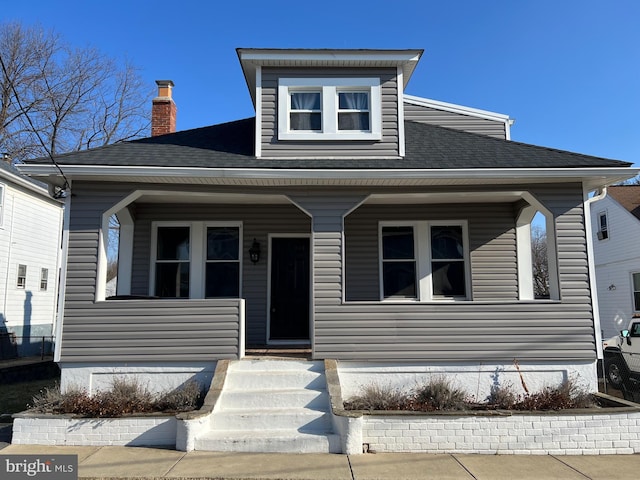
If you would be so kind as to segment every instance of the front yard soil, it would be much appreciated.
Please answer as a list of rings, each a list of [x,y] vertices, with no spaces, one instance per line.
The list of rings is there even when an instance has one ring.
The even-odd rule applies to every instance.
[[[33,380],[27,380],[5,384],[0,389],[0,415],[8,415],[25,411],[35,395],[45,388],[52,388],[59,382],[60,378],[59,372],[52,371],[44,378]]]

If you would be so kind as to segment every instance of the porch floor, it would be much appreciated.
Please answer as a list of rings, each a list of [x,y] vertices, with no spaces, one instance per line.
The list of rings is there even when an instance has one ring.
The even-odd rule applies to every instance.
[[[307,346],[280,346],[276,347],[270,346],[253,346],[253,347],[245,349],[245,357],[283,357],[310,360],[312,355],[312,350]]]

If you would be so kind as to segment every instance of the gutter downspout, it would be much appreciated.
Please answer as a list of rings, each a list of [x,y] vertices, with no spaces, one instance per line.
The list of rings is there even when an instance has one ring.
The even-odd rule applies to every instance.
[[[71,194],[69,190],[68,196],[65,198],[63,214],[62,249],[60,274],[59,278],[58,299],[58,314],[54,334],[55,347],[54,354],[54,362],[59,363],[61,359],[62,339],[63,322],[64,316],[68,260],[70,211],[71,207]]]
[[[596,278],[593,243],[593,236],[591,220],[591,205],[595,202],[605,198],[607,194],[607,186],[599,188],[597,193],[592,198],[586,198],[589,192],[583,191],[585,210],[584,216],[585,218],[585,227],[587,250],[589,275],[589,279],[591,294],[592,309],[594,321],[594,329],[597,355],[597,359],[602,360],[603,356],[602,335],[596,282]]]

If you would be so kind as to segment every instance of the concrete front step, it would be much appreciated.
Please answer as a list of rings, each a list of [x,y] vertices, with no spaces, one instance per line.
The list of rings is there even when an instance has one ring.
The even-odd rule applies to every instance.
[[[196,450],[254,452],[317,453],[341,453],[340,436],[333,433],[330,399],[326,389],[326,381],[323,362],[291,360],[241,360],[230,363],[222,393],[217,408],[210,418],[210,431],[196,438],[195,445]]]
[[[229,367],[229,372],[244,371],[267,371],[271,372],[276,371],[299,371],[306,370],[320,373],[324,373],[324,363],[320,361],[280,360],[273,360],[269,359],[259,360],[254,360],[242,359],[242,360],[231,363]]]
[[[307,433],[285,430],[271,430],[267,432],[246,431],[242,430],[236,431],[228,430],[226,431],[212,431],[196,440],[195,449],[207,451],[276,453],[341,453],[341,444],[339,435],[333,434]]]
[[[330,414],[325,411],[316,411],[304,409],[232,410],[224,410],[214,413],[210,425],[217,430],[248,430],[253,431],[287,429],[294,431],[316,432],[321,433],[330,432],[332,428],[332,422]]]
[[[327,390],[287,389],[266,389],[264,390],[234,390],[224,391],[220,400],[221,404],[235,409],[274,408],[290,408],[302,407],[312,409],[319,409],[326,408],[330,401]]]
[[[300,371],[291,370],[291,371],[281,370],[283,371],[260,371],[256,372],[242,371],[235,371],[229,372],[225,384],[225,389],[246,391],[250,390],[283,389],[299,389],[322,390],[326,389],[326,382],[323,373],[304,370]]]

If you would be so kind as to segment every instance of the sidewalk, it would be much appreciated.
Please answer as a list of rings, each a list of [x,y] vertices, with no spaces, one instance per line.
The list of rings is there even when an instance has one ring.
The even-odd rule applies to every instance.
[[[560,456],[484,455],[458,454],[451,455],[411,454],[371,454],[350,456],[329,454],[270,454],[248,453],[190,452],[149,448],[117,447],[69,447],[22,445],[10,445],[0,451],[0,455],[17,454],[78,454],[79,478],[138,479],[229,479],[302,480],[345,480],[464,479],[517,480],[570,479],[616,480],[637,479],[640,471],[640,455]]]

